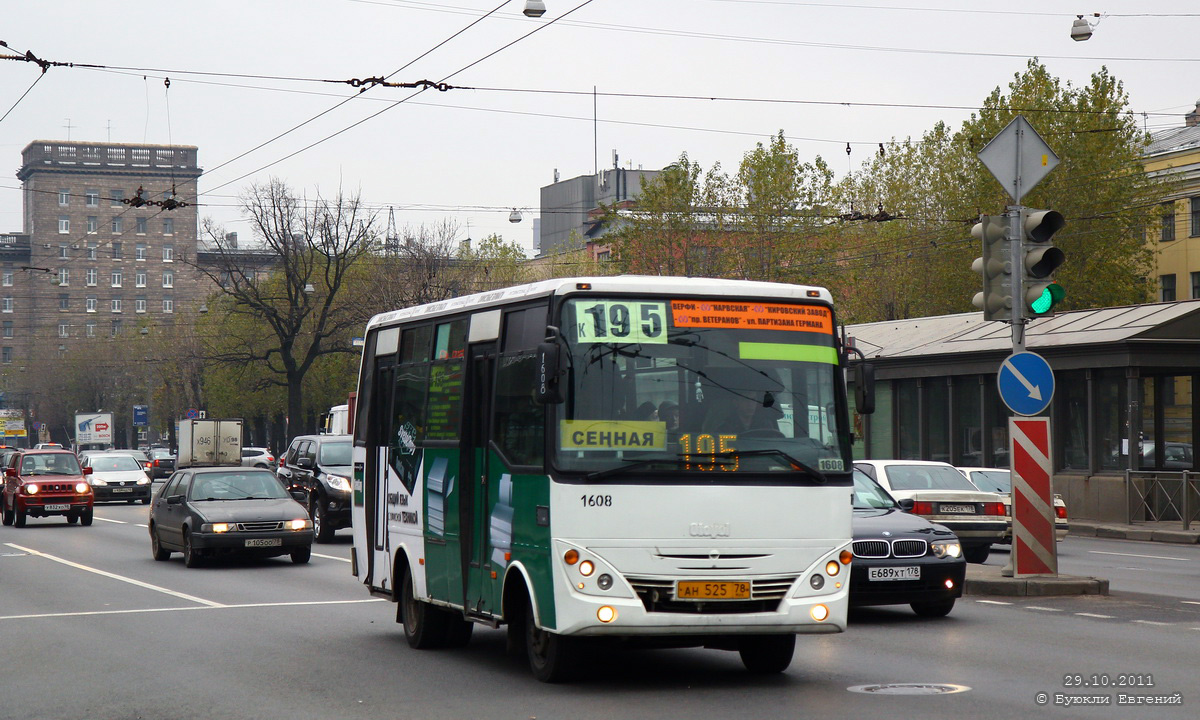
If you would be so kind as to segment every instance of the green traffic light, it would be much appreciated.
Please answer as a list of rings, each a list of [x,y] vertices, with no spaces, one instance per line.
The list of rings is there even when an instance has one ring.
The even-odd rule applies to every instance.
[[[1042,315],[1048,312],[1064,298],[1065,292],[1061,286],[1056,283],[1051,283],[1042,289],[1041,293],[1030,303],[1030,308],[1036,315]]]

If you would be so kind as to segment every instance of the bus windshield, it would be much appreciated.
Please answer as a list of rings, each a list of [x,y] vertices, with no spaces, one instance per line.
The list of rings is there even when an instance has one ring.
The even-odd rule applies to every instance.
[[[691,483],[701,476],[714,481],[749,480],[752,474],[795,471],[824,483],[827,473],[843,473],[849,465],[848,434],[838,433],[838,415],[843,412],[832,313],[828,305],[719,299],[595,298],[570,298],[563,306],[561,325],[567,353],[564,402],[558,406],[554,431],[555,467],[585,473],[591,479],[653,474],[656,478],[678,476]]]

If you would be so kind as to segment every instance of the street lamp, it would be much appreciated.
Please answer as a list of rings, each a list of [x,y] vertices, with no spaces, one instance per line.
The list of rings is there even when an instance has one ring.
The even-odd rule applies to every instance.
[[[541,0],[526,0],[523,14],[528,17],[535,18],[541,17],[545,13],[546,9],[544,2]]]
[[[1095,25],[1091,24],[1085,19],[1085,15],[1078,15],[1072,26],[1070,33],[1071,38],[1076,41],[1086,41],[1092,36]],[[1096,18],[1101,18],[1101,13],[1093,13],[1092,16]]]
[[[520,223],[522,220],[522,213],[515,208],[513,208],[508,218],[510,223]]]

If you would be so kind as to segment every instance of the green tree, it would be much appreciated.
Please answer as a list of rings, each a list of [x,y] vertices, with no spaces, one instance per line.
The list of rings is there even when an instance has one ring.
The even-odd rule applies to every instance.
[[[210,278],[219,291],[209,304],[210,322],[216,325],[206,337],[205,355],[213,361],[238,368],[252,365],[256,390],[272,385],[286,389],[287,416],[293,430],[304,421],[305,380],[323,356],[334,354],[357,355],[351,339],[362,327],[362,307],[348,301],[354,267],[376,248],[376,214],[363,207],[359,198],[338,194],[330,200],[318,194],[312,200],[295,194],[284,182],[274,178],[265,185],[252,185],[241,197],[241,206],[253,229],[256,243],[252,248],[232,247],[222,229],[206,223],[211,250],[203,260],[193,262],[197,270]]]
[[[1000,214],[1012,201],[975,155],[1018,114],[1024,115],[1063,161],[1022,199],[1025,207],[1057,209],[1067,219],[1067,227],[1054,238],[1068,258],[1055,277],[1066,288],[1065,310],[1145,302],[1152,288],[1145,282],[1152,256],[1141,235],[1159,188],[1145,175],[1139,158],[1147,138],[1138,128],[1121,83],[1102,68],[1081,88],[1057,80],[1035,59],[1003,90],[997,87],[956,133],[940,122],[919,141],[896,142],[839,185],[842,205],[865,219],[837,229],[841,248],[832,276],[843,301],[843,318],[856,322],[972,311],[970,301],[981,280],[969,267],[981,248],[968,231],[980,214]],[[866,222],[872,207],[903,219],[886,224]]]

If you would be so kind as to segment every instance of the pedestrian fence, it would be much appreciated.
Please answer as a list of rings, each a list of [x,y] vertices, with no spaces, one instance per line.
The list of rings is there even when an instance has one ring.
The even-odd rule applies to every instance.
[[[1125,475],[1129,523],[1168,521],[1182,521],[1182,528],[1187,531],[1192,522],[1200,521],[1200,473],[1187,471],[1174,472],[1126,470]]]

